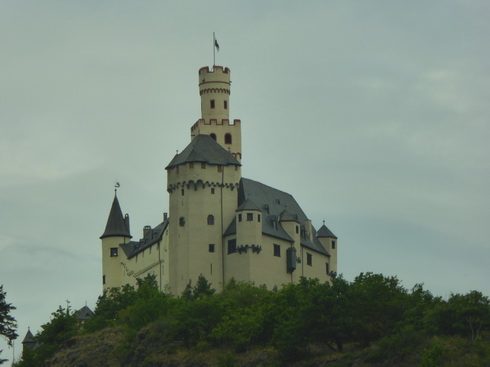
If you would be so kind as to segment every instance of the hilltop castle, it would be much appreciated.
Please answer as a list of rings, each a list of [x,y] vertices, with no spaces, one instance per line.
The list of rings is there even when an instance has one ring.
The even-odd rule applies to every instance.
[[[241,176],[241,120],[229,120],[230,94],[230,69],[216,66],[211,69],[205,66],[199,70],[199,89],[201,100],[201,117],[191,128],[191,142],[182,152],[177,154],[166,167],[169,198],[169,215],[164,214],[163,222],[152,228],[146,225],[143,229],[143,237],[137,241],[132,240],[128,215],[123,216],[116,192],[104,232],[101,237],[102,249],[103,290],[128,284],[135,285],[137,279],[151,274],[155,276],[160,288],[179,295],[191,280],[193,285],[201,274],[219,291],[233,278],[238,281],[250,281],[270,287],[298,281],[301,277],[316,278],[327,282],[337,273],[337,237],[323,224],[317,231],[293,197],[287,193]]]

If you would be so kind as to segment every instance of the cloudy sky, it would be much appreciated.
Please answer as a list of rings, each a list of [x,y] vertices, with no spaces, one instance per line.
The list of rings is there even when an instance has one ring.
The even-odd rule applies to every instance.
[[[101,259],[100,240],[113,197],[114,181],[120,181],[119,199],[124,212],[130,213],[133,237],[140,238],[143,225],[157,225],[168,207],[164,166],[190,141],[190,126],[201,116],[196,71],[213,62],[212,35],[214,30],[221,47],[216,63],[232,69],[231,118],[242,119],[243,175],[293,194],[318,229],[323,220],[339,238],[339,269],[349,281],[366,270],[398,277],[408,289],[418,282],[437,295],[445,296],[477,289],[490,296],[490,122],[490,22],[490,3],[486,0],[454,0],[250,1],[6,0],[0,0],[0,281],[16,309],[20,338],[15,345],[17,353],[29,325],[35,333],[57,307],[69,301],[73,307],[94,306],[101,289]],[[11,358],[13,349],[6,349],[2,356]]]

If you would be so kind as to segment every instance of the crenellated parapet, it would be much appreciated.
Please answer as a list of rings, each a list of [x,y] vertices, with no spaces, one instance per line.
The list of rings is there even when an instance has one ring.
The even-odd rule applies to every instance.
[[[191,130],[191,134],[195,132],[195,133],[199,134],[199,127],[202,126],[208,126],[212,127],[221,126],[225,126],[240,127],[241,121],[240,119],[220,119],[213,118],[209,119],[199,119],[192,125]]]
[[[189,181],[185,181],[172,183],[167,186],[167,191],[170,193],[183,188],[188,189],[192,189],[197,192],[199,189],[214,188],[224,188],[233,190],[239,187],[239,182],[233,183],[229,183],[213,182],[207,181],[205,182],[201,180],[195,181],[191,180]]]

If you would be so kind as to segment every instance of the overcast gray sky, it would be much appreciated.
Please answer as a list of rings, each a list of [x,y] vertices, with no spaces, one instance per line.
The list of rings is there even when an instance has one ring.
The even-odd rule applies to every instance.
[[[214,30],[221,47],[216,63],[232,69],[231,118],[242,119],[243,175],[293,194],[318,229],[323,220],[339,238],[339,270],[348,280],[365,271],[396,275],[408,289],[418,282],[438,296],[467,292],[474,289],[490,294],[490,193],[490,47],[490,2],[486,0],[254,1],[1,0],[0,13],[0,281],[14,306],[21,336],[16,345],[17,353],[29,325],[35,333],[57,307],[69,300],[75,309],[87,303],[92,309],[101,290],[101,254],[99,237],[103,231],[113,197],[113,182],[120,181],[119,199],[124,212],[130,213],[133,237],[140,238],[143,225],[157,225],[168,207],[164,166],[190,142],[190,126],[201,116],[196,71],[212,62],[212,34]],[[1,356],[11,358],[12,350],[7,348]]]

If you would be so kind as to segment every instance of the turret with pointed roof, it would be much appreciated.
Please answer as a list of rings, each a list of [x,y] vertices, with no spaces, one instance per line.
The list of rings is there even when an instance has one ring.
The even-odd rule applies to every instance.
[[[123,216],[117,196],[117,192],[116,190],[110,213],[107,222],[105,230],[103,234],[100,238],[101,239],[108,237],[125,237],[132,238],[129,228],[129,216],[126,214],[125,218]]]
[[[130,233],[129,224],[129,217],[126,213],[124,217],[117,197],[117,190],[116,190],[104,233],[100,238],[102,241],[102,280],[104,291],[116,287],[120,287],[122,284],[122,272],[120,257],[119,259],[120,253],[121,245],[129,242],[132,237]]]

